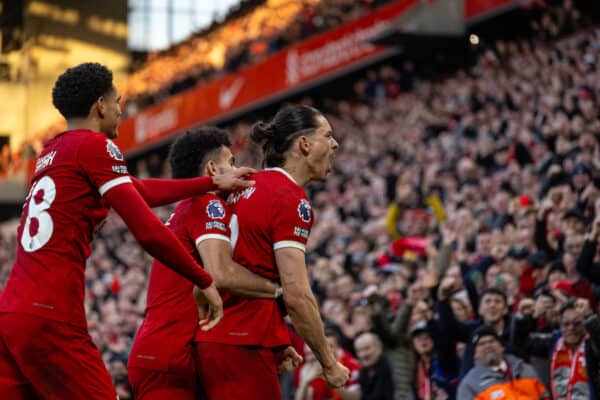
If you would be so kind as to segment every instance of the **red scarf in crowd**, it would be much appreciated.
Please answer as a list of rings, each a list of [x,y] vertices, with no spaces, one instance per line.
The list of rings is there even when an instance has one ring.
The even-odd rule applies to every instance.
[[[422,359],[418,361],[417,370],[417,392],[419,400],[432,400],[432,387],[429,374],[430,367],[431,363]]]
[[[583,392],[587,393],[587,397],[577,397],[580,398],[590,398],[589,387],[589,380],[585,363],[585,343],[587,338],[583,339],[573,355],[565,343],[563,337],[560,337],[557,342],[553,350],[550,368],[551,383],[551,387],[554,400],[571,400],[573,391],[576,387],[577,392]]]

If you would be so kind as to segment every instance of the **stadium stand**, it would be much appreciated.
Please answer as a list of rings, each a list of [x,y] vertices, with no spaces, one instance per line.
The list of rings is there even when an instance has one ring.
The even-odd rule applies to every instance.
[[[163,51],[149,54],[147,59],[119,88],[123,97],[124,118],[202,83],[209,82],[241,67],[264,59],[289,45],[303,40],[313,35],[364,15],[391,0],[365,0],[361,1],[343,0],[245,0],[229,12],[221,23],[216,23],[192,36],[188,39]],[[40,151],[43,142],[64,129],[64,121],[57,121],[11,154],[9,147],[4,145],[0,154],[0,178],[20,169],[31,158]]]
[[[509,311],[505,321],[520,321],[530,315],[526,306],[537,303],[533,330],[550,333],[561,327],[559,309],[570,297],[585,299],[580,308],[587,318],[597,312],[600,279],[593,269],[600,260],[597,243],[600,238],[600,116],[599,111],[600,79],[600,32],[568,0],[547,2],[533,21],[530,40],[487,43],[474,66],[436,81],[424,81],[396,66],[384,65],[364,73],[355,80],[351,98],[301,99],[325,111],[340,144],[333,175],[311,199],[317,216],[308,247],[309,271],[326,325],[340,334],[342,347],[353,353],[353,341],[361,332],[372,331],[385,340],[385,322],[403,310],[408,333],[428,332],[434,340],[433,354],[445,354],[446,338],[463,353],[468,340],[437,332],[445,326],[442,299],[449,295],[453,319],[461,321],[481,321],[478,309],[481,292],[495,287],[507,296]],[[132,338],[143,317],[149,260],[117,216],[113,214],[97,237],[86,271],[88,327],[114,378],[121,399],[130,399],[125,366]],[[398,399],[405,399],[403,390],[413,391],[416,399],[422,399],[434,389],[453,397],[461,360],[445,360],[445,369],[422,373],[421,367],[432,361],[415,346],[405,331],[397,333],[411,357],[400,357],[396,347],[386,342]],[[193,52],[205,39],[192,38],[184,44],[156,57],[127,84],[130,99],[141,95],[156,68],[175,57]],[[256,149],[246,144],[250,120],[228,126],[240,164],[258,166]],[[5,281],[15,256],[15,221],[0,228],[0,284]],[[513,333],[506,343],[507,349],[531,362],[544,383],[550,384],[551,360],[529,352]],[[136,161],[137,177],[169,176],[165,164],[157,153]],[[204,70],[206,63],[199,60],[154,86],[149,93],[165,90],[190,71]],[[270,18],[246,14],[230,26],[248,34]],[[600,368],[597,358],[587,365],[592,386]],[[364,2],[354,12],[363,13],[380,2]],[[334,11],[348,7],[353,1],[332,1]],[[206,69],[233,68],[224,59]],[[251,34],[252,43],[244,43],[246,51],[264,38]],[[165,221],[171,208],[156,209],[157,214]],[[222,37],[219,28],[214,28],[209,40]],[[284,20],[299,23],[294,10]],[[270,26],[276,38],[284,25]],[[275,9],[259,5],[260,15]],[[338,23],[332,10],[325,19]],[[429,329],[416,329],[426,320]],[[413,385],[406,388],[406,376]],[[292,38],[300,40],[306,32]]]

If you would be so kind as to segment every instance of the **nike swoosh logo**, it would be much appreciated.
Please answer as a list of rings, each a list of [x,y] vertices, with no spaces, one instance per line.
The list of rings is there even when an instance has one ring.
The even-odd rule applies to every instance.
[[[244,77],[237,77],[230,87],[221,89],[219,95],[219,105],[221,109],[225,109],[230,107],[235,99],[239,93],[244,83]]]

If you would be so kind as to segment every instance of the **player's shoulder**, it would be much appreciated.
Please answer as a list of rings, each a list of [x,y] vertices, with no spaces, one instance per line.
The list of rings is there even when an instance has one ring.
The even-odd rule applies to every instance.
[[[272,168],[257,172],[257,176],[256,180],[258,185],[268,185],[272,192],[273,199],[281,200],[286,199],[296,200],[301,199],[307,199],[306,193],[302,187],[298,185],[292,176],[285,170],[281,168]]]
[[[118,161],[123,161],[124,157],[119,148],[112,140],[102,133],[89,130],[83,130],[79,131],[75,131],[74,140],[78,140],[83,142],[84,148],[90,151],[105,151],[114,159]]]
[[[98,142],[105,142],[107,138],[104,134],[94,131],[86,129],[77,129],[75,130],[68,131],[58,136],[62,141],[73,142],[83,142],[87,143]]]
[[[190,202],[190,206],[194,208],[194,210],[203,214],[210,219],[224,219],[227,215],[227,208],[226,201],[218,195],[214,193],[208,193],[192,198]]]

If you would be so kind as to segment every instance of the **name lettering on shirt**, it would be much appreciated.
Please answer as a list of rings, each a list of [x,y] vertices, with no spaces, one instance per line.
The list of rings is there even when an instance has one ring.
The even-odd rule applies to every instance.
[[[227,200],[227,204],[230,205],[237,203],[241,198],[249,199],[252,196],[256,189],[257,188],[253,186],[245,189],[241,192],[233,193],[229,196]]]
[[[170,226],[171,222],[175,215],[175,213],[172,213],[169,217],[167,221],[165,222],[165,226]]]
[[[47,167],[51,165],[53,161],[57,151],[53,151],[44,156],[39,158],[36,163],[35,172],[36,173],[42,169]]]

